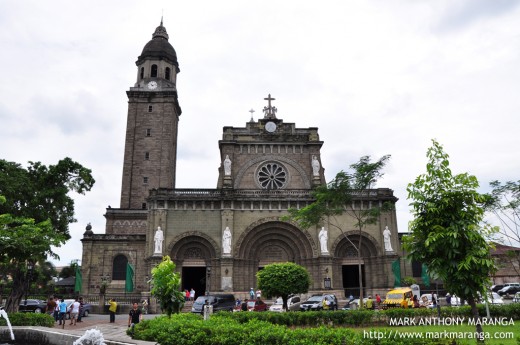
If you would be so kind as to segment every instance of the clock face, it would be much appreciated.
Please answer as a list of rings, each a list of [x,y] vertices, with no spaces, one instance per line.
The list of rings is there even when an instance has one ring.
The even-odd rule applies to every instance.
[[[265,128],[267,131],[272,133],[273,132],[276,130],[276,124],[273,122],[268,122],[265,124]]]
[[[147,87],[151,90],[152,90],[156,89],[158,85],[156,81],[150,81],[147,85]]]

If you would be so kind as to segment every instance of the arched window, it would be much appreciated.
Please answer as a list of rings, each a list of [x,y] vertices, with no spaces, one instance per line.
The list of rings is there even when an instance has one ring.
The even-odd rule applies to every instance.
[[[144,77],[144,67],[141,67],[140,72],[140,79],[143,79]]]
[[[112,280],[125,280],[126,278],[126,271],[128,260],[126,256],[121,254],[114,257],[113,263]]]
[[[168,67],[166,67],[165,72],[165,79],[170,80],[170,68]]]
[[[154,78],[154,77],[156,78],[157,77],[157,73],[158,69],[156,64],[153,64],[151,67],[151,77]]]

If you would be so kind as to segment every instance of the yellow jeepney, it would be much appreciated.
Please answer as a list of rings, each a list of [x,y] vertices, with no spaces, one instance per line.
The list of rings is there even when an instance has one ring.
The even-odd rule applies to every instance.
[[[407,287],[401,287],[403,288],[398,288],[391,290],[387,293],[385,301],[381,304],[383,309],[393,308],[397,307],[398,308],[413,308],[413,294],[411,288]]]

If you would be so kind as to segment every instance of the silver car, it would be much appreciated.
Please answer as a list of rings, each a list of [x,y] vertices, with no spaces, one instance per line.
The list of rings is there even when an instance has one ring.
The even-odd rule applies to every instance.
[[[299,296],[293,296],[287,299],[287,306],[289,311],[298,311],[300,308],[301,300]],[[281,297],[276,300],[274,304],[270,306],[269,311],[278,312],[284,312],[283,305],[283,301]]]

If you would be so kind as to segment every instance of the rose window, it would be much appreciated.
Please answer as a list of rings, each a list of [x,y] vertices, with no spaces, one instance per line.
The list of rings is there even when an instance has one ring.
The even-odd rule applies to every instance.
[[[280,165],[276,163],[267,163],[260,168],[257,174],[257,178],[258,182],[263,189],[271,190],[284,188],[287,182],[288,178],[286,170]]]

